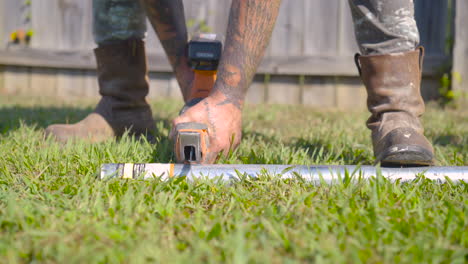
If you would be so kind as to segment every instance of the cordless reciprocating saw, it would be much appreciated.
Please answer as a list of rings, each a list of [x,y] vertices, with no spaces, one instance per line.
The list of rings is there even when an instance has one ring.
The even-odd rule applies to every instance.
[[[190,40],[188,44],[188,54],[189,64],[194,72],[194,80],[191,87],[187,102],[181,112],[182,115],[187,109],[201,101],[209,95],[215,83],[216,79],[217,69],[221,55],[222,49],[222,43],[215,34],[199,34]],[[174,151],[177,163],[194,164],[200,164],[204,162],[209,148],[209,142],[208,129],[207,124],[192,122],[176,124],[175,131],[175,142]]]

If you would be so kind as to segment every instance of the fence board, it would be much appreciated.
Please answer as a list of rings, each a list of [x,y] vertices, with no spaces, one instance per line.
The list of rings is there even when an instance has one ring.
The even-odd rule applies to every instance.
[[[304,1],[304,9],[307,13],[305,16],[305,25],[306,25],[304,34],[305,44],[304,43],[305,49],[304,55],[310,55],[314,56],[319,55],[326,55],[335,54],[337,49],[338,21],[337,16],[338,18],[339,3],[342,1],[332,1],[312,0],[310,1]]]
[[[146,44],[146,52],[149,54],[163,53],[163,49],[161,44],[154,31],[149,21],[147,21],[147,36],[145,40]]]
[[[270,43],[265,53],[271,56],[275,54],[284,54],[287,50],[288,42],[287,38],[288,26],[288,17],[286,12],[284,12],[284,7],[287,6],[287,2],[283,0],[282,5],[277,18],[275,28],[272,34]]]
[[[336,106],[343,109],[365,109],[366,107],[367,93],[365,88],[360,80],[356,78],[342,77],[335,77],[336,87]]]
[[[257,76],[248,95],[248,101],[257,102],[284,102],[288,101],[316,105],[342,104],[347,92],[351,94],[362,90],[350,88],[359,85],[352,56],[357,50],[351,17],[347,1],[311,0],[283,0],[278,21],[265,57],[258,70],[258,74],[273,75],[267,88],[263,81],[263,76]],[[24,20],[29,8],[22,7],[24,1],[0,0],[0,33],[4,38],[14,29],[32,26],[35,32],[30,49],[23,49],[13,46],[5,50],[0,36],[0,65],[6,65],[2,84],[9,83],[4,88],[12,92],[30,89],[34,90],[46,85],[56,88],[62,95],[71,94],[75,96],[97,96],[97,84],[95,76],[95,62],[92,50],[94,46],[92,35],[92,1],[72,0],[45,0],[31,1],[32,22]],[[439,1],[415,0],[417,21],[421,34],[421,42],[426,46],[427,54],[425,62],[424,75],[430,84],[429,88],[423,90],[424,98],[433,98],[437,91],[437,79],[441,66],[449,62],[451,58],[446,49],[448,3],[455,0]],[[159,41],[149,25],[147,41],[148,58],[152,85],[151,96],[182,97]],[[210,31],[220,34],[225,34],[231,0],[184,0],[187,21],[198,23],[204,21]],[[455,49],[454,73],[458,71],[464,76],[468,76],[466,63],[467,51],[466,31],[458,30]],[[465,26],[467,21],[457,14],[457,25],[459,29]],[[466,0],[458,0],[459,11],[468,9]],[[464,83],[454,87],[461,90],[468,86]],[[304,82],[300,84],[298,75],[305,75]],[[353,78],[336,78],[335,76],[348,76]],[[189,27],[190,32],[197,30]],[[273,96],[272,91],[279,94]]]
[[[330,108],[336,106],[336,93],[334,77],[306,77],[304,81],[303,87],[302,104],[310,106]]]
[[[30,67],[5,66],[3,75],[4,83],[4,91],[8,94],[28,94],[30,85]]]
[[[37,48],[53,50],[77,50],[90,49],[95,46],[92,35],[92,1],[63,0],[59,1],[53,0],[44,0],[40,1],[32,1],[32,26],[35,32],[32,42],[32,47]]]
[[[433,100],[436,100],[440,95],[438,90],[440,86],[440,77],[436,75],[437,76],[429,76],[425,78],[422,79],[421,88],[422,86],[421,93],[422,96],[425,101]]]
[[[0,95],[6,93],[5,89],[4,80],[4,76],[5,66],[1,65],[0,65]]]
[[[86,34],[91,30],[83,31],[84,28],[91,28],[91,21],[85,19],[85,12],[86,8],[92,1],[61,0],[61,1],[57,1],[60,15],[60,32],[59,30],[60,49],[71,50],[75,49],[80,50],[85,48],[84,42],[86,38]]]
[[[31,68],[30,74],[30,79],[31,81],[28,95],[40,96],[39,97],[43,96],[47,96],[55,94],[58,92],[57,85],[57,78],[56,74],[57,70],[48,68]]]
[[[287,1],[283,7],[284,12],[286,12],[288,17],[288,31],[286,37],[287,41],[287,47],[286,54],[289,56],[300,56],[304,54],[304,48],[307,43],[304,42],[304,38],[303,33],[306,28],[305,19],[308,15],[303,11],[305,3],[304,1]]]
[[[356,41],[354,27],[351,13],[348,1],[340,1],[338,17],[339,21],[338,44],[338,54],[343,55],[352,55],[359,51],[359,49]]]
[[[298,83],[298,76],[271,76],[270,81],[267,85],[267,96],[266,101],[267,103],[282,104],[300,104],[302,95],[301,87]]]
[[[1,20],[0,25],[4,29],[0,29],[0,33],[2,33],[2,37],[0,37],[1,42],[2,46],[7,44],[9,37],[10,33],[19,29],[28,30],[30,25],[29,24],[29,9],[27,5],[25,5],[24,1],[19,1],[3,0],[0,6],[1,15],[0,20]]]
[[[284,0],[280,12],[267,54],[271,56],[282,56],[286,55],[303,56],[329,55],[333,54],[350,55],[357,51],[354,35],[354,31],[347,1],[305,0],[301,1],[293,0]],[[36,34],[33,38],[32,47],[44,49],[58,50],[72,50],[89,49],[94,46],[92,38],[92,23],[91,1],[67,0],[44,0],[42,1],[32,1],[32,24]],[[447,6],[447,1],[425,1],[419,0],[415,1],[417,18],[420,29],[422,43],[426,45],[428,54],[444,54],[446,32]],[[231,0],[184,0],[187,21],[196,22],[205,21],[209,29],[219,34],[225,33]],[[7,21],[7,31],[21,23],[18,14],[21,1],[7,1],[2,4],[12,13],[3,19]],[[162,48],[153,31],[148,24],[147,49],[149,53],[162,54]]]
[[[169,97],[171,93],[170,91],[171,87],[170,81],[171,81],[172,74],[166,73],[150,73],[149,76],[150,82],[150,86],[148,98],[154,99],[158,99],[165,98]]]
[[[209,0],[209,7],[207,21],[208,25],[213,32],[220,35],[225,36],[226,32],[231,3],[231,0]]]
[[[446,32],[448,15],[447,10],[447,4],[448,0],[442,1],[431,1],[417,0],[415,3],[415,14],[420,34],[421,44],[425,46],[428,54],[445,54],[445,45],[447,37],[447,32]]]
[[[452,73],[453,79],[452,87],[454,90],[463,93],[459,99],[466,107],[468,104],[468,30],[465,28],[468,24],[468,1],[464,0],[457,0],[456,5],[455,28],[456,34],[454,50],[454,57]]]
[[[82,17],[83,21],[81,21],[82,25],[81,31],[80,33],[82,37],[81,48],[87,50],[89,50],[95,48],[96,46],[93,35],[93,26],[92,1],[87,0],[89,1],[80,1],[79,4],[84,12],[83,16]]]
[[[304,78],[296,76],[271,75],[267,83],[263,75],[256,76],[245,101],[249,103],[260,103],[264,102],[288,104],[302,104],[316,107],[356,109],[365,107],[365,91],[358,77],[336,77],[308,76]],[[99,99],[96,75],[95,71],[81,70],[43,69],[38,72],[38,68],[7,66],[4,73],[7,78],[3,80],[6,85],[2,85],[0,73],[0,91],[4,94],[15,94],[31,96],[52,97],[58,97],[66,101],[86,98]],[[176,81],[171,73],[150,73],[150,91],[148,99],[174,98],[181,99],[181,95]],[[422,95],[425,100],[436,98],[439,79],[427,76],[423,81],[423,88]],[[53,83],[55,78],[56,91],[51,92],[50,87],[41,87]],[[31,86],[41,90],[32,91]],[[36,86],[32,82],[39,82]]]
[[[57,96],[64,100],[72,100],[76,98],[79,98],[83,96],[84,79],[81,77],[85,74],[83,70],[70,70],[57,70],[57,75],[56,79],[57,87]]]
[[[161,44],[151,24],[147,18],[146,28],[147,26],[147,35],[145,40],[146,42],[146,49],[147,53],[154,54],[159,53],[163,53],[163,49]]]
[[[272,56],[277,55],[286,56],[284,55],[295,56],[300,56],[304,54],[304,46],[308,44],[304,42],[304,36],[303,32],[306,27],[305,23],[305,19],[307,16],[304,12],[305,1],[284,1],[282,4],[271,40],[268,52],[266,53]]]
[[[267,86],[265,82],[265,76],[261,75],[257,75],[254,79],[247,92],[246,97],[246,103],[257,104],[266,102],[266,92]]]
[[[54,50],[60,48],[61,43],[59,37],[59,24],[60,18],[59,9],[56,1],[46,0],[42,0],[40,1],[31,1],[32,27],[35,33],[32,39],[31,47],[41,49],[50,49]]]
[[[6,13],[6,7],[5,9],[6,3],[6,1],[0,1],[0,47],[6,46],[7,33],[6,30],[6,19],[7,17],[5,13]]]
[[[92,70],[83,70],[82,73],[83,82],[82,83],[83,87],[81,88],[82,92],[82,96],[88,98],[99,98],[99,91],[98,84],[97,75],[96,71]]]
[[[173,98],[183,100],[183,97],[181,92],[177,81],[175,77],[171,75],[171,77],[169,81],[169,92],[168,96],[169,98]]]
[[[358,73],[352,56],[335,56],[311,56],[289,57],[265,57],[259,67],[257,73],[262,74],[308,75],[333,76],[339,75],[344,76],[357,76]],[[48,51],[29,49],[24,50],[20,49],[18,50],[0,51],[0,64],[7,65],[15,65],[56,68],[77,69],[95,69],[96,65],[92,51]],[[438,74],[440,70],[440,65],[447,63],[448,58],[444,56],[428,55],[425,59],[423,75],[431,75]],[[171,72],[172,70],[164,54],[156,55],[149,54],[148,57],[150,71],[157,72]]]

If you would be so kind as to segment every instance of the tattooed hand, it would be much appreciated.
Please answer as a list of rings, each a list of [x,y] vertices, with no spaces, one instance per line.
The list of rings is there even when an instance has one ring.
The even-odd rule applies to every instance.
[[[224,103],[227,99],[225,95],[219,92],[216,92],[198,103],[187,110],[173,121],[173,129],[171,133],[171,138],[174,138],[174,129],[177,124],[187,122],[194,122],[206,124],[208,127],[210,146],[204,162],[206,164],[214,163],[219,153],[226,155],[229,153],[230,148],[235,148],[239,145],[241,138],[241,133],[242,113],[240,108],[233,104],[228,104]]]
[[[189,109],[182,115],[173,121],[174,125],[184,122],[195,122],[207,124],[210,141],[209,156],[205,163],[213,163],[220,151],[227,155],[230,148],[235,148],[240,143],[241,135],[241,113],[245,96],[270,39],[279,9],[281,0],[233,0],[231,6],[224,50],[218,69],[217,80],[212,92],[208,97]]]

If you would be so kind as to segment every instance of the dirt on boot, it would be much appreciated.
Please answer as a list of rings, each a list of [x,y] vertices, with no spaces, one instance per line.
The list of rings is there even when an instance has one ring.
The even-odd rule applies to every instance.
[[[380,162],[383,166],[425,166],[434,165],[434,152],[432,146],[423,134],[424,130],[419,118],[425,111],[424,102],[420,93],[423,47],[416,50],[404,53],[400,53],[381,55],[356,56],[356,63],[368,93],[367,106],[372,115],[367,122],[367,126],[372,132],[372,138],[376,163]]]

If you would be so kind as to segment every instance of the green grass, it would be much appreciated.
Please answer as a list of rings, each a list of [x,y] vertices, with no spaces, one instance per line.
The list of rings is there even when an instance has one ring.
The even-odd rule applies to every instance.
[[[159,130],[156,145],[128,137],[95,145],[79,142],[63,146],[42,137],[44,127],[55,122],[74,122],[85,116],[93,104],[77,102],[61,106],[53,106],[53,102],[28,98],[2,97],[0,103],[0,263],[142,263],[149,262],[168,263],[220,263],[282,263],[305,262],[330,263],[468,263],[468,184],[436,184],[422,178],[407,184],[395,184],[382,179],[367,182],[347,183],[319,187],[298,181],[285,181],[266,176],[253,180],[230,184],[202,181],[187,183],[182,178],[167,182],[114,180],[103,182],[95,179],[101,163],[114,162],[171,162],[171,145],[167,138],[171,121],[181,105],[173,102],[154,102],[153,108]],[[301,107],[266,105],[246,108],[244,122],[244,139],[239,149],[220,162],[227,163],[350,164],[372,164],[373,160],[369,133],[364,125],[368,113],[362,112],[319,111]],[[434,144],[439,165],[468,165],[468,111],[440,110],[432,105],[424,117],[426,134]]]

